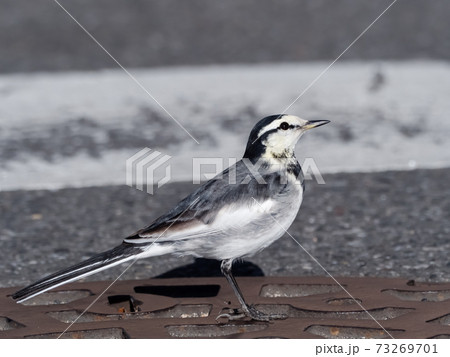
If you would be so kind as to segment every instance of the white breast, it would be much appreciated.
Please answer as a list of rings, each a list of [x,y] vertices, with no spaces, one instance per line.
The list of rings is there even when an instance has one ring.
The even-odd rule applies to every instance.
[[[296,194],[297,198],[290,197],[289,203],[284,200],[278,201],[272,200],[264,205],[265,209],[252,207],[251,211],[238,210],[235,214],[229,215],[235,220],[232,225],[232,229],[228,231],[226,239],[218,239],[219,244],[213,252],[214,258],[219,259],[241,258],[247,256],[251,256],[268,246],[285,234],[287,229],[290,227],[296,216],[300,207],[302,200],[302,188]]]

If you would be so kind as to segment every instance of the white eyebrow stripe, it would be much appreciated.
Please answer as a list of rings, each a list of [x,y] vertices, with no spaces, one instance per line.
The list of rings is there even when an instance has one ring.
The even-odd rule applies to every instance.
[[[260,130],[258,133],[257,138],[261,137],[263,134],[271,130],[276,129],[278,128],[282,121],[283,117],[280,118],[274,121]]]
[[[271,123],[265,127],[261,129],[258,133],[257,138],[259,138],[265,133],[270,130],[277,129],[280,125],[283,122],[287,122],[291,125],[295,125],[296,123],[295,124],[296,118],[298,121],[298,118],[294,116],[290,115],[283,115],[279,117],[281,118],[275,120]]]

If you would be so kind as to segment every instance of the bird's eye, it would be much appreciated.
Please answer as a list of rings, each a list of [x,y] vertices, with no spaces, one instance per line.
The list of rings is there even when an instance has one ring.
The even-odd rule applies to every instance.
[[[283,130],[288,130],[289,128],[289,124],[286,122],[284,122],[280,124],[280,128]]]

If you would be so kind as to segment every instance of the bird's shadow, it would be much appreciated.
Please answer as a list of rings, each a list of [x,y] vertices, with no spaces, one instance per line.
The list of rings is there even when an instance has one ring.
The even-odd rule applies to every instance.
[[[173,269],[157,276],[153,277],[158,279],[169,278],[178,278],[201,277],[221,277],[223,276],[220,269],[220,261],[213,259],[197,258],[193,263]],[[233,275],[238,276],[264,276],[264,274],[260,267],[248,261],[238,261],[233,266]]]

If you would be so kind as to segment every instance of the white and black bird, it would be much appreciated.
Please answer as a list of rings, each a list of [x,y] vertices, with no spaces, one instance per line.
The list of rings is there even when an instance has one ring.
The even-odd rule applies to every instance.
[[[11,297],[21,302],[48,290],[122,263],[127,261],[166,254],[187,255],[220,260],[222,272],[232,287],[242,307],[242,313],[255,320],[267,320],[283,316],[267,315],[247,304],[232,274],[232,265],[234,260],[253,255],[281,237],[294,221],[302,202],[304,187],[302,171],[294,153],[295,145],[304,132],[312,128],[327,124],[327,120],[308,121],[295,116],[281,114],[266,117],[259,121],[251,131],[243,158],[217,176],[201,185],[166,214],[158,218],[150,225],[125,238],[121,245],[73,266],[46,277],[14,293]]]

